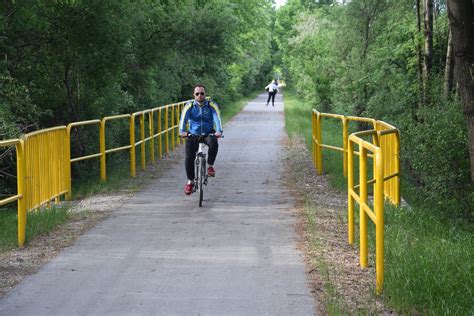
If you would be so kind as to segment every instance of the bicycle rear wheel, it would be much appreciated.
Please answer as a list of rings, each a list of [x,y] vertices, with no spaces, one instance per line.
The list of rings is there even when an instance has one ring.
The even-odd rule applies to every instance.
[[[205,161],[203,157],[200,157],[199,159],[198,172],[199,190],[199,207],[202,207],[203,195],[203,183],[205,175]]]

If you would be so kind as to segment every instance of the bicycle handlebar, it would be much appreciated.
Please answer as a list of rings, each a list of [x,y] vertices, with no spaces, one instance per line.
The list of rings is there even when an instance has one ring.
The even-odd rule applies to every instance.
[[[199,135],[193,134],[188,133],[186,136],[179,135],[180,138],[198,137],[200,137],[204,138],[208,136],[214,136],[218,137],[214,134],[216,133],[211,133],[203,135]],[[222,134],[217,138],[224,138],[224,135]]]

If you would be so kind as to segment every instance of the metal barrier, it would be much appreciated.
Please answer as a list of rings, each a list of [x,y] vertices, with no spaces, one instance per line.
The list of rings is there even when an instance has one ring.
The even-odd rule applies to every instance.
[[[26,172],[25,160],[24,151],[24,141],[21,139],[14,139],[10,140],[0,141],[0,148],[12,146],[15,146],[16,151],[17,171],[17,194],[0,200],[0,206],[1,206],[17,201],[18,215],[18,242],[19,246],[23,246],[25,242],[26,230],[26,209],[25,187],[24,183]]]
[[[53,200],[59,201],[60,196],[66,194],[68,189],[67,169],[68,160],[67,162],[67,126],[61,126],[37,131],[24,135],[24,153],[26,169],[25,188],[26,206],[27,210],[35,209]]]
[[[40,207],[53,201],[58,202],[62,195],[67,199],[71,197],[72,187],[71,164],[90,159],[99,158],[100,162],[100,181],[106,181],[107,177],[106,163],[107,155],[120,151],[130,150],[130,177],[136,177],[136,147],[140,145],[140,164],[142,169],[146,169],[146,144],[149,143],[148,151],[151,162],[156,163],[155,150],[158,145],[158,154],[160,158],[167,154],[183,141],[179,136],[179,122],[182,109],[187,101],[168,105],[129,114],[110,116],[99,119],[70,123],[66,126],[61,126],[37,131],[23,135],[21,139],[0,140],[0,148],[15,146],[17,162],[17,194],[0,200],[0,207],[16,201],[18,209],[18,246],[23,246],[25,242],[26,230],[26,212]],[[71,134],[73,129],[90,125],[99,125],[99,152],[72,158],[71,153]],[[129,133],[129,144],[118,147],[107,148],[106,137],[106,127],[108,122],[127,118]],[[136,121],[139,121],[138,141],[136,141]]]
[[[400,164],[399,159],[400,141],[399,130],[383,121],[377,121],[373,119],[323,113],[313,110],[312,117],[313,161],[319,174],[322,174],[322,149],[328,149],[342,152],[343,158],[343,174],[348,177],[348,242],[353,246],[355,232],[354,225],[354,200],[359,204],[360,226],[359,230],[360,244],[360,262],[361,268],[366,268],[368,259],[368,243],[367,218],[371,219],[376,227],[376,292],[380,294],[383,288],[384,270],[384,198],[394,205],[400,205]],[[322,143],[322,117],[337,119],[342,122],[343,148]],[[359,132],[348,135],[348,125],[349,121],[364,122],[372,124],[373,130]],[[354,185],[354,155],[359,155],[359,185]],[[374,201],[372,211],[368,198],[368,187],[371,183],[373,185]],[[372,158],[374,178],[369,180],[367,164],[368,158]],[[371,137],[372,142],[365,141],[363,137]],[[355,151],[355,146],[359,146],[359,151]]]

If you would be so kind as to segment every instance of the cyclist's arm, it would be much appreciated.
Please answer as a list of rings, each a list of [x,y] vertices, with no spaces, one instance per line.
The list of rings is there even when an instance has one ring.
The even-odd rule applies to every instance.
[[[186,133],[187,131],[187,130],[186,126],[189,119],[191,108],[193,104],[194,103],[190,102],[186,104],[185,105],[182,111],[181,116],[179,127],[180,134],[181,133]]]
[[[220,115],[220,111],[218,106],[215,102],[211,101],[210,104],[212,110],[213,118],[215,126],[216,131],[222,134],[223,130],[222,129],[222,123]]]

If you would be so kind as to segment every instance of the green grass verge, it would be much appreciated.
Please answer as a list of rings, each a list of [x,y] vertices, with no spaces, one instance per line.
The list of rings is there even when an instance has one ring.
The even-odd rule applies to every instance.
[[[42,209],[34,212],[28,212],[27,216],[26,237],[26,242],[33,240],[36,236],[46,235],[53,230],[59,225],[65,222],[69,217],[68,208],[54,207]],[[0,252],[15,248],[18,244],[17,225],[17,211],[12,209],[5,209],[0,212]]]
[[[387,303],[401,313],[414,314],[433,314],[474,315],[474,237],[472,225],[444,218],[440,213],[433,209],[413,208],[397,208],[386,205],[385,212],[385,284],[383,298]],[[289,136],[302,135],[306,141],[308,148],[311,148],[311,106],[299,100],[296,94],[285,90],[285,105],[286,125]],[[323,157],[324,170],[330,174],[332,184],[342,190],[346,190],[346,180],[342,175],[342,159],[333,153],[324,150]],[[326,124],[323,133],[323,143],[336,145],[340,136],[339,126]],[[370,251],[374,250],[374,226],[370,225]],[[354,166],[358,165],[356,160]]]
[[[311,117],[312,105],[302,101],[297,97],[296,93],[290,90],[285,90],[284,96],[285,110],[285,124],[288,135],[291,137],[298,135],[304,138],[308,148],[312,150],[312,122]],[[333,186],[343,191],[347,190],[347,179],[343,176],[342,169],[342,153],[325,149],[323,151],[323,168],[324,172],[329,174],[330,181]],[[324,144],[342,147],[342,136],[338,122],[329,119],[322,122],[324,128],[322,136]],[[358,161],[356,159],[353,164],[356,165]],[[331,131],[330,133],[326,131]]]
[[[416,311],[423,314],[466,315],[474,315],[474,240],[473,229],[468,225],[441,218],[433,210],[387,207],[385,209],[385,259],[386,265],[384,298],[403,313],[410,313]]]

